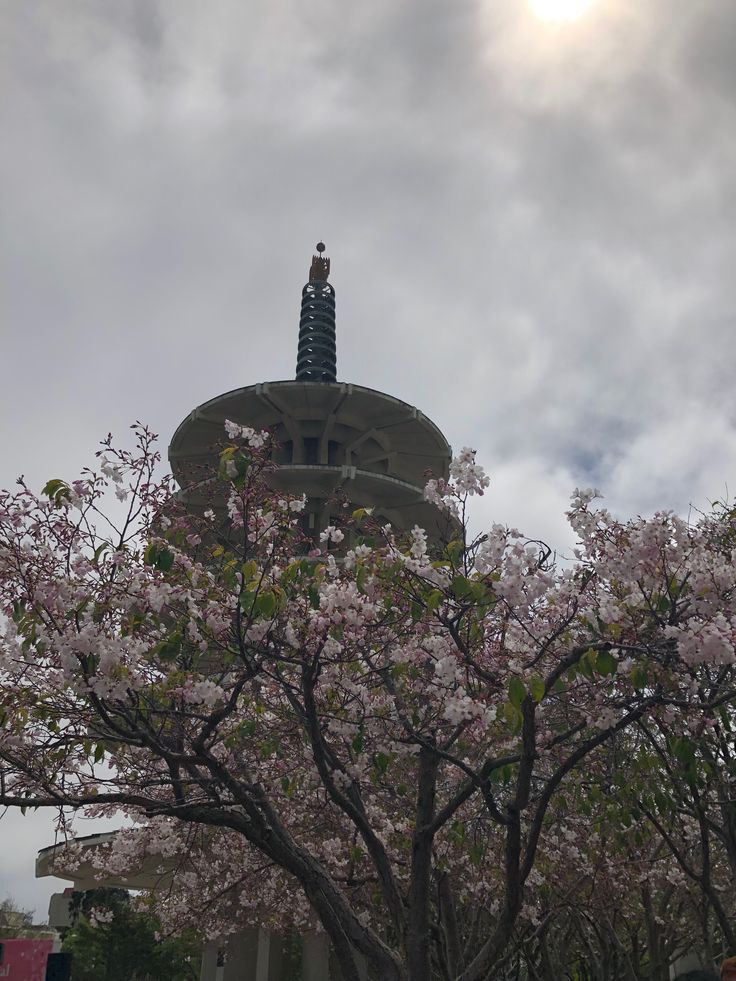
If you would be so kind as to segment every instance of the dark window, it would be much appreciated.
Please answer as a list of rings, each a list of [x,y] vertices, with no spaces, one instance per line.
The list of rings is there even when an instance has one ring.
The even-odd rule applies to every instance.
[[[307,464],[319,464],[319,447],[320,441],[319,437],[304,437],[304,450],[305,458],[304,462]]]
[[[293,460],[293,444],[291,440],[285,440],[274,448],[274,462],[281,464],[290,464]]]

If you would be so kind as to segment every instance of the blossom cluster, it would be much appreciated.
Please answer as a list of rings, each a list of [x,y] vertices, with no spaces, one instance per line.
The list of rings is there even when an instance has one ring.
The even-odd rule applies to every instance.
[[[254,449],[259,449],[263,447],[268,438],[268,433],[264,431],[258,431],[247,425],[241,425],[226,419],[224,426],[227,434],[230,439],[242,439],[249,446]]]

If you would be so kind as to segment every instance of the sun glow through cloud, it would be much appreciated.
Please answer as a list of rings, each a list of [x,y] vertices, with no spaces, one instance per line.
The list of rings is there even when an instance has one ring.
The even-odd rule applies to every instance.
[[[529,0],[532,11],[541,19],[549,21],[570,21],[579,17],[591,4],[593,0]]]

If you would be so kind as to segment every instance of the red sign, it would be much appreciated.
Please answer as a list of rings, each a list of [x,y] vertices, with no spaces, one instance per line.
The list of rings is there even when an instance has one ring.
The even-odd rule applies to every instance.
[[[9,981],[44,981],[46,974],[47,958],[53,947],[53,940],[49,938],[39,939],[0,940],[0,979],[9,979]]]

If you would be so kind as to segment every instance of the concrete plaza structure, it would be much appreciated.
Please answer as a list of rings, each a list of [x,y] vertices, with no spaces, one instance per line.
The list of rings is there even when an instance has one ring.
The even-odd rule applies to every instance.
[[[334,502],[339,496],[353,507],[371,507],[376,518],[402,532],[420,524],[432,537],[441,538],[451,531],[447,518],[423,499],[427,472],[446,478],[451,456],[450,446],[438,427],[418,409],[394,397],[366,387],[336,381],[335,291],[328,281],[330,260],[323,256],[324,245],[319,242],[302,295],[295,380],[255,384],[220,395],[195,408],[178,427],[169,446],[169,463],[181,489],[181,498],[194,510],[203,510],[216,503],[216,478],[225,420],[273,432],[277,442],[274,459],[279,466],[270,479],[275,487],[291,494],[306,494],[303,531],[316,539],[322,528],[340,521]],[[286,981],[282,939],[256,927],[240,931],[228,941],[227,960],[222,964],[220,943],[205,946],[200,981]],[[166,888],[171,881],[166,862],[155,856],[133,876],[111,876],[102,882],[92,864],[60,845],[41,850],[37,859],[36,876],[52,875],[72,882],[76,890],[105,885],[147,890]],[[323,933],[302,937],[302,981],[326,981],[340,978]],[[110,833],[77,840],[76,851],[93,853],[114,836]],[[63,902],[51,898],[55,918],[63,917]]]

